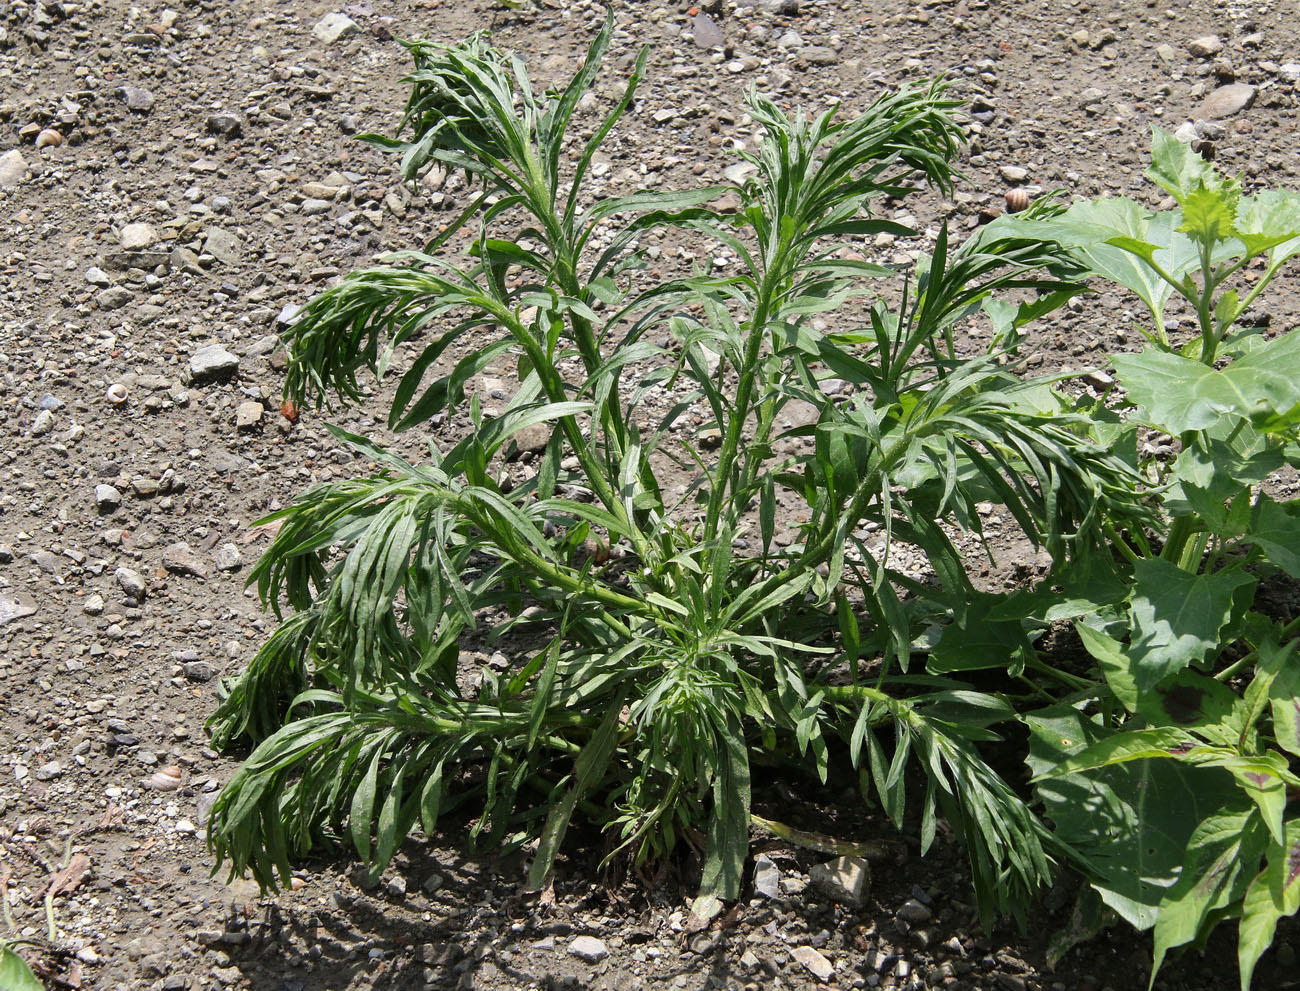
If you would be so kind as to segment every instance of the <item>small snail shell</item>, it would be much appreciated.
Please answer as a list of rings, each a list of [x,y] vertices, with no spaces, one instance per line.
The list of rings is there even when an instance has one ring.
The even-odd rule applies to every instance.
[[[142,782],[145,788],[160,791],[169,791],[179,789],[183,773],[180,767],[174,766],[164,766]]]
[[[110,404],[119,405],[125,402],[127,398],[127,390],[125,386],[120,383],[113,383],[107,388],[105,398]]]
[[[59,131],[49,128],[40,131],[35,140],[35,147],[38,149],[49,146],[56,147],[62,144],[64,139],[62,135]]]
[[[1008,211],[1013,213],[1017,213],[1026,209],[1029,205],[1031,201],[1030,194],[1023,188],[1017,187],[1008,190],[1005,194],[1005,199]]]

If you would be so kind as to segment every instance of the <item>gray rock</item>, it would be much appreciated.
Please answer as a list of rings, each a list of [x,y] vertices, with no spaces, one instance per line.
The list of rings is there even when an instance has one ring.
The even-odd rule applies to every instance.
[[[783,49],[787,49],[798,48],[804,45],[804,39],[795,30],[788,30],[781,35],[776,41],[776,45]]]
[[[552,435],[553,425],[548,423],[539,423],[523,428],[512,435],[508,443],[507,460],[515,460],[522,454],[526,452],[539,453],[545,450]]]
[[[399,875],[389,880],[385,886],[385,890],[390,897],[397,899],[404,899],[407,893],[407,882],[405,877]]]
[[[167,261],[169,268],[175,271],[184,271],[201,276],[207,275],[198,262],[198,256],[190,249],[183,247],[176,247],[168,254]]]
[[[21,618],[35,614],[37,610],[35,604],[24,598],[5,593],[0,595],[0,626]]]
[[[162,554],[162,564],[169,571],[176,574],[207,578],[210,572],[206,562],[195,553],[186,542],[177,542],[166,547]]]
[[[331,44],[356,33],[360,30],[357,24],[345,15],[337,12],[332,12],[324,16],[312,29],[312,33],[315,38],[325,44]]]
[[[1161,44],[1156,46],[1155,51],[1157,57],[1167,64],[1172,64],[1176,58],[1176,52],[1174,48],[1167,44]]]
[[[222,571],[235,571],[242,565],[242,556],[238,548],[235,544],[227,542],[219,546],[214,554],[214,562],[217,568]]]
[[[609,956],[609,952],[604,942],[598,938],[582,934],[571,941],[568,948],[569,953],[589,963],[596,963]]]
[[[1247,84],[1236,83],[1215,89],[1206,98],[1201,107],[1201,116],[1208,119],[1215,119],[1230,116],[1249,108],[1253,104],[1257,92],[1255,87]]]
[[[47,573],[58,576],[60,569],[60,558],[55,554],[46,550],[38,550],[29,555],[30,560]]]
[[[28,166],[20,150],[14,149],[0,156],[0,188],[12,188],[18,186],[26,176]]]
[[[63,769],[61,765],[58,761],[51,761],[37,768],[34,775],[38,781],[48,781],[58,777],[63,773]]]
[[[119,236],[119,241],[123,249],[130,251],[143,251],[159,241],[159,235],[157,231],[152,225],[145,223],[133,223],[123,227]]]
[[[305,216],[311,216],[323,214],[328,212],[331,205],[330,201],[316,198],[307,198],[300,204],[300,212]]]
[[[692,37],[696,46],[703,49],[710,49],[723,47],[725,43],[723,32],[708,14],[702,12],[695,15],[692,24]]]
[[[240,430],[250,430],[256,427],[262,420],[264,408],[260,402],[249,400],[239,404],[236,410],[236,427]]]
[[[85,275],[87,282],[105,289],[111,285],[111,278],[99,268],[95,266],[91,266],[86,270]]]
[[[1193,39],[1187,43],[1187,49],[1189,53],[1198,58],[1209,58],[1222,51],[1224,45],[1221,39],[1213,35],[1208,35]]]
[[[37,415],[34,420],[30,429],[31,436],[38,437],[48,433],[53,428],[54,422],[54,414],[48,409],[43,409]]]
[[[834,65],[838,60],[838,55],[833,49],[823,46],[806,46],[797,50],[798,56],[811,65],[824,66]]]
[[[84,613],[91,616],[97,616],[103,613],[105,606],[105,601],[102,595],[98,593],[93,593],[87,597],[82,607]]]
[[[1173,131],[1173,135],[1176,139],[1184,143],[1191,143],[1192,141],[1199,140],[1200,136],[1196,127],[1192,122],[1186,121]]]
[[[856,908],[862,907],[866,900],[871,878],[870,866],[866,860],[860,857],[842,856],[830,861],[816,865],[809,872],[810,884],[831,900]]]
[[[780,871],[776,864],[765,854],[760,854],[754,859],[753,882],[756,894],[766,898],[777,898],[781,895],[780,880]]]
[[[204,251],[216,258],[224,264],[232,265],[238,263],[243,253],[244,248],[242,240],[237,236],[220,228],[211,228],[206,233],[204,245]]]
[[[218,112],[208,116],[206,120],[206,126],[209,131],[230,138],[237,137],[242,133],[243,121],[239,115],[231,112]]]
[[[932,912],[926,905],[916,898],[907,900],[897,911],[897,917],[913,925],[920,925],[932,919]]]
[[[1028,170],[1022,167],[1009,165],[1000,166],[999,172],[1001,176],[1006,182],[1014,184],[1022,183],[1028,178],[1029,174]]]
[[[147,586],[142,576],[137,572],[128,568],[120,567],[115,570],[115,578],[119,586],[125,595],[137,601],[144,599],[147,594]]]
[[[210,664],[204,661],[198,660],[182,663],[182,670],[185,676],[189,681],[204,683],[210,681],[215,675],[214,670]]]
[[[792,16],[798,13],[800,5],[799,0],[760,0],[759,6],[772,13],[784,16]]]
[[[1198,137],[1205,140],[1218,141],[1226,137],[1227,133],[1227,127],[1214,121],[1199,119],[1194,122],[1194,127]]]
[[[189,368],[192,378],[197,381],[229,375],[237,371],[239,367],[239,358],[217,343],[198,349],[189,359]]]
[[[133,268],[148,270],[168,263],[169,254],[160,250],[147,250],[145,251],[109,251],[100,256],[101,263],[107,268],[114,271],[127,271]]]
[[[755,166],[748,162],[743,161],[732,164],[723,170],[723,176],[730,182],[734,184],[740,184],[743,180],[756,171]]]
[[[263,356],[275,352],[280,346],[281,342],[279,336],[271,333],[260,338],[252,344],[248,346],[244,353],[246,356],[253,357]]]
[[[119,309],[127,305],[133,297],[133,293],[128,288],[117,286],[119,287],[111,287],[100,292],[96,298],[100,308],[104,310],[114,310]]]
[[[828,981],[834,974],[834,966],[822,953],[810,946],[797,946],[791,952],[791,956],[822,982]]]
[[[147,89],[140,87],[125,85],[116,89],[116,94],[126,105],[129,110],[146,113],[151,109],[155,102],[153,94]]]
[[[97,484],[94,490],[95,502],[100,512],[113,512],[121,505],[122,497],[118,489],[108,484]]]

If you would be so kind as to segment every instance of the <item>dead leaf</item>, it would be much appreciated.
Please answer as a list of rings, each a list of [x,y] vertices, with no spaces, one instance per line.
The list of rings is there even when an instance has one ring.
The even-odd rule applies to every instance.
[[[556,904],[556,898],[553,878],[548,877],[546,884],[540,893],[539,900],[539,906],[546,907],[554,907]]]
[[[47,893],[49,897],[54,897],[61,893],[71,893],[83,880],[91,865],[90,857],[86,853],[79,852],[74,854],[68,864],[53,876]]]
[[[237,539],[241,545],[247,545],[265,535],[273,540],[278,534],[283,523],[282,518],[257,527],[253,527]]]

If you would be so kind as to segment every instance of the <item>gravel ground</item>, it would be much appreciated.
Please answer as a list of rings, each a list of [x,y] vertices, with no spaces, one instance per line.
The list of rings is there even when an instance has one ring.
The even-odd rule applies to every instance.
[[[235,674],[273,628],[243,581],[267,537],[249,525],[310,483],[359,470],[313,415],[282,416],[277,331],[306,298],[375,254],[425,241],[466,202],[455,181],[404,188],[390,160],[350,136],[396,124],[407,57],[393,36],[450,40],[487,27],[549,83],[572,71],[601,15],[588,0],[550,0],[521,12],[481,0],[376,0],[337,7],[299,0],[0,1],[0,431],[0,879],[18,933],[41,938],[53,924],[57,949],[38,958],[52,988],[621,988],[753,988],[1138,989],[1146,986],[1147,941],[1114,930],[1047,967],[1047,937],[1068,922],[1069,882],[1049,894],[1027,931],[979,929],[960,852],[944,844],[923,860],[908,836],[872,865],[870,882],[821,866],[828,856],[755,836],[756,863],[742,902],[713,927],[694,932],[685,910],[691,864],[650,879],[596,873],[598,839],[576,837],[550,905],[522,893],[520,863],[467,854],[462,828],[408,844],[378,886],[365,885],[346,859],[304,864],[292,891],[264,901],[249,882],[213,880],[200,824],[235,762],[207,747],[203,728],[222,677]],[[1000,210],[1011,187],[1160,199],[1143,175],[1149,124],[1183,129],[1251,185],[1300,187],[1300,10],[1292,3],[985,0],[776,0],[695,8],[620,0],[616,40],[587,115],[609,105],[639,45],[652,45],[651,78],[595,170],[608,193],[716,182],[755,133],[740,96],[753,83],[791,105],[861,107],[885,87],[942,73],[969,104],[966,179],[950,202],[927,196],[899,211],[930,235],[941,218],[967,232]],[[1041,331],[1027,366],[1080,368],[1141,341],[1128,301],[1086,298]],[[850,839],[896,836],[863,809],[846,779],[826,790],[773,779],[761,788],[755,809]],[[1235,988],[1232,941],[1223,935],[1162,972],[1158,989]],[[1296,987],[1291,928],[1259,970],[1258,988]],[[904,260],[921,243],[881,239],[869,247],[887,260]],[[691,246],[668,239],[653,246],[667,265],[689,261]],[[1268,312],[1277,327],[1293,326],[1298,307],[1294,291]],[[374,429],[374,408],[340,415],[348,429]],[[487,374],[480,386],[489,401],[502,386]]]

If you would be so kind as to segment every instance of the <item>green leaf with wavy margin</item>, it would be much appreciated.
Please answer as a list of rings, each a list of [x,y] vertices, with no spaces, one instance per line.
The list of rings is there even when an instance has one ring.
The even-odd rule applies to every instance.
[[[1221,647],[1220,632],[1229,621],[1237,592],[1255,581],[1252,576],[1238,571],[1193,575],[1159,558],[1138,561],[1134,568],[1135,585],[1130,604],[1131,641],[1127,652],[1137,689],[1141,692],[1150,690],[1166,677],[1206,658]]]
[[[1027,764],[1037,778],[1035,790],[1055,828],[1056,836],[1079,853],[1085,872],[1106,903],[1137,929],[1148,929],[1157,922],[1160,903],[1182,870],[1184,849],[1197,823],[1240,797],[1229,776],[1216,769],[1195,768],[1173,760],[1134,760],[1090,770],[1047,777],[1072,756],[1115,735],[1066,704],[1025,715],[1031,742]]]

